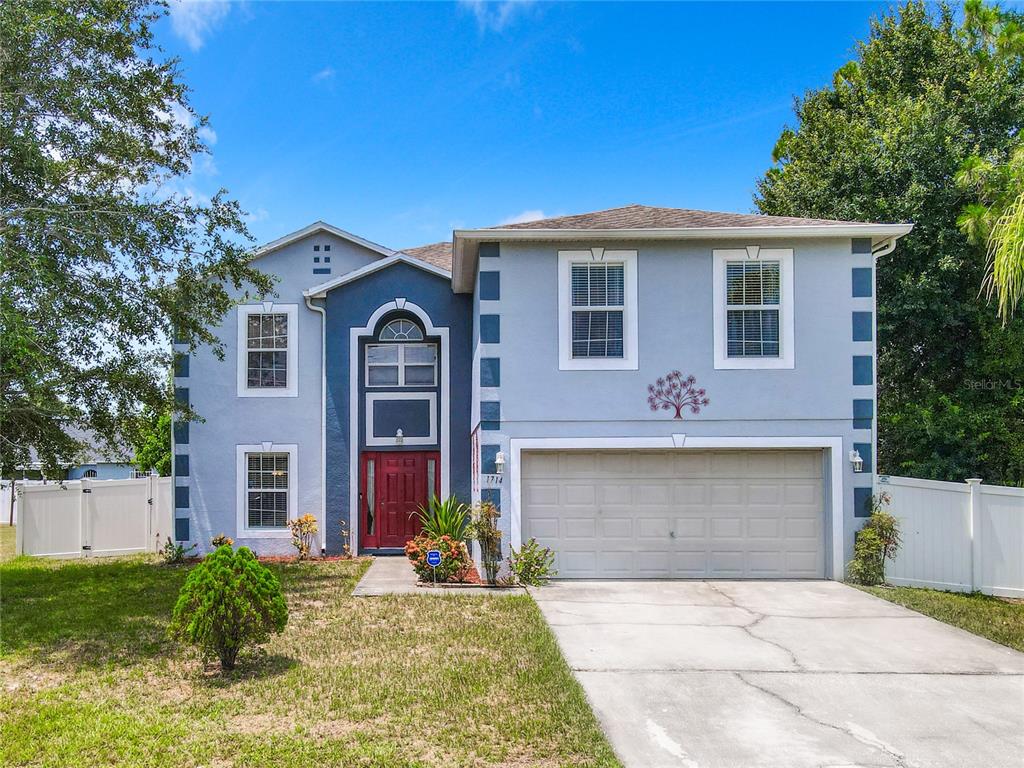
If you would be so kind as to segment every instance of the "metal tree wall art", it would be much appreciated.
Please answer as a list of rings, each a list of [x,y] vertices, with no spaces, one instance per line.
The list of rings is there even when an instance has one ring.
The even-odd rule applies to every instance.
[[[687,408],[694,414],[699,414],[701,407],[709,405],[709,401],[703,388],[695,388],[696,380],[693,375],[689,375],[684,378],[680,371],[675,370],[656,380],[655,384],[648,385],[648,405],[652,411],[675,409],[673,419],[682,419],[682,411]]]

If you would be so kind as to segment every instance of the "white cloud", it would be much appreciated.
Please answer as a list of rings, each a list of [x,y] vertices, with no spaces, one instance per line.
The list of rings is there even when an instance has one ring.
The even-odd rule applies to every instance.
[[[224,19],[230,11],[230,3],[219,0],[172,0],[168,9],[174,33],[184,40],[192,50],[197,51],[203,46],[205,40]]]
[[[492,2],[485,0],[460,0],[460,5],[471,11],[475,17],[481,32],[489,31],[501,32],[505,29],[520,15],[534,5],[534,0],[499,0]]]
[[[539,209],[528,209],[520,213],[506,218],[499,222],[498,226],[502,226],[512,224],[516,224],[540,220],[547,217],[543,211]]]
[[[265,208],[260,207],[245,214],[244,219],[248,224],[264,221],[269,218],[269,213]]]
[[[217,135],[215,131],[208,126],[203,126],[198,129],[198,134],[199,138],[209,145],[214,145],[217,141]]]
[[[313,82],[319,82],[333,79],[336,75],[336,71],[333,67],[327,66],[314,74],[311,78]]]

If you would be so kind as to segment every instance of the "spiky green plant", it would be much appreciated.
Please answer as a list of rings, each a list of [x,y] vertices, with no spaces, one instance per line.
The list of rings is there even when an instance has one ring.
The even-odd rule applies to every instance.
[[[453,495],[442,501],[434,494],[428,504],[419,508],[418,515],[423,533],[431,538],[436,539],[446,535],[456,540],[462,540],[469,517],[470,509],[466,504],[462,503]]]

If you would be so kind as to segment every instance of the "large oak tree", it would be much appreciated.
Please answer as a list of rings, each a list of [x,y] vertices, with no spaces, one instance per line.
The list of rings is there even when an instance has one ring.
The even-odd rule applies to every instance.
[[[199,133],[206,119],[195,113],[176,61],[165,57],[153,41],[152,26],[167,10],[144,0],[6,0],[0,4],[0,264],[0,472],[5,476],[34,452],[52,474],[79,449],[68,428],[85,428],[114,448],[137,441],[144,406],[159,412],[173,406],[168,384],[172,328],[185,343],[218,345],[210,332],[233,303],[228,288],[262,294],[271,289],[269,279],[247,265],[248,236],[242,211],[223,190],[208,200],[189,192],[184,182],[195,158],[208,150]]]
[[[979,292],[987,268],[984,249],[970,243],[957,224],[968,198],[955,176],[971,156],[1007,158],[1024,124],[1024,59],[1019,15],[971,2],[961,24],[951,9],[909,2],[893,13],[873,22],[869,38],[857,46],[854,59],[836,72],[832,85],[806,94],[796,102],[797,125],[784,131],[775,147],[775,163],[759,182],[756,202],[762,213],[870,221],[912,221],[916,226],[891,255],[877,261],[878,311],[879,469],[883,472],[957,481],[978,475],[993,483],[1024,484],[1024,323],[1019,317],[1003,326],[995,308]],[[1014,34],[993,34],[992,23]]]

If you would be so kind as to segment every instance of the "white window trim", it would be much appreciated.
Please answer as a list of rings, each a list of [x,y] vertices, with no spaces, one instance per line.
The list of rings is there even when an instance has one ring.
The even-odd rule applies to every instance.
[[[438,346],[435,342],[425,341],[405,341],[373,342],[366,344],[366,351],[371,347],[397,346],[399,349],[398,362],[394,364],[387,363],[374,365],[373,367],[392,367],[397,366],[399,370],[399,384],[371,384],[369,374],[370,365],[368,355],[364,352],[364,376],[366,388],[409,387],[436,387],[438,371]],[[418,346],[431,346],[435,351],[435,360],[433,366],[434,371],[433,382],[429,384],[405,384],[405,347],[410,346]],[[426,364],[412,363],[410,365],[422,367]]]
[[[714,369],[721,370],[793,369],[795,365],[794,346],[794,296],[793,249],[764,248],[749,246],[745,248],[713,250],[713,311]],[[780,353],[778,357],[730,357],[727,353],[727,309],[726,294],[727,290],[726,271],[727,261],[752,260],[776,261],[780,262]]]
[[[396,446],[395,435],[379,437],[373,435],[373,412],[375,404],[380,401],[411,400],[426,400],[429,404],[430,430],[428,436],[403,436],[403,446],[417,445],[437,445],[437,402],[435,393],[425,392],[390,392],[386,393],[367,393],[365,397],[365,437],[367,446]]]
[[[559,370],[638,370],[638,258],[636,250],[612,250],[596,247],[585,250],[562,250],[558,252],[558,313],[559,335]],[[571,332],[571,265],[576,262],[623,262],[624,269],[623,352],[622,358],[573,358]]]
[[[271,302],[264,302],[260,304],[238,306],[237,319],[237,397],[298,397],[298,304],[279,304]],[[270,314],[282,313],[287,315],[288,331],[287,364],[287,387],[279,388],[249,387],[247,377],[247,322],[250,314]]]
[[[246,453],[286,453],[288,457],[289,476],[288,495],[288,521],[297,518],[297,489],[300,481],[297,454],[298,444],[276,444],[269,441],[258,444],[236,444],[236,530],[238,538],[274,538],[291,539],[290,527],[278,528],[252,528],[248,527],[247,504],[248,489],[246,457]]]

